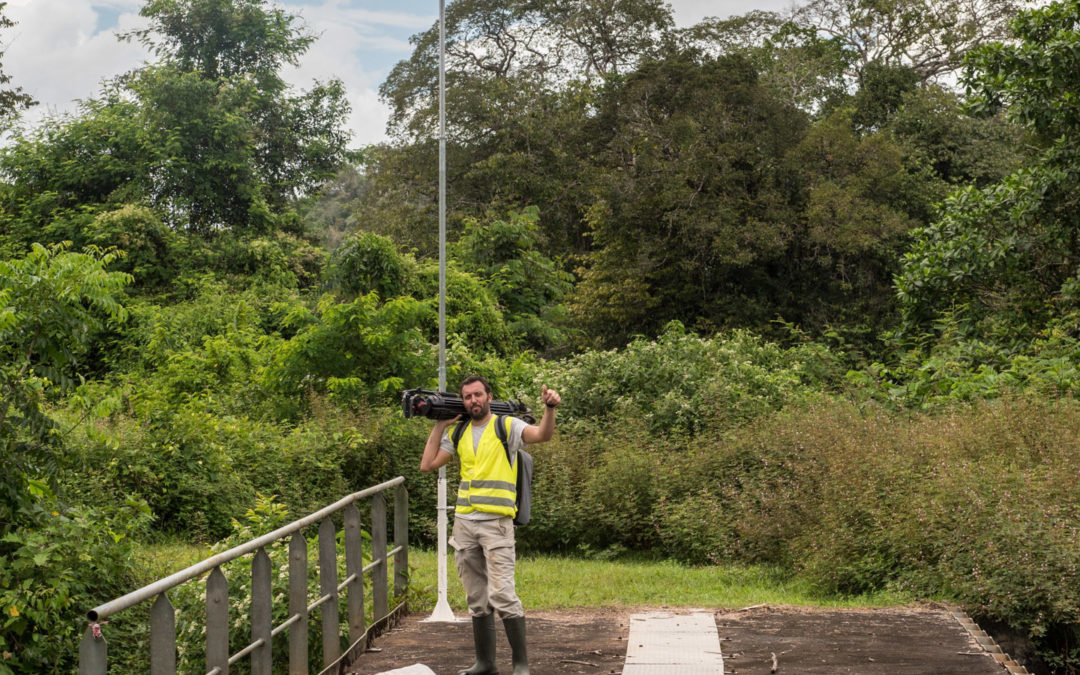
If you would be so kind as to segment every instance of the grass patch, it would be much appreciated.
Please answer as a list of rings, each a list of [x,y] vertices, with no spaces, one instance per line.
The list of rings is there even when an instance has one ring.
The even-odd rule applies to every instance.
[[[150,543],[139,543],[135,545],[134,558],[136,565],[137,582],[141,585],[147,585],[155,581],[187,568],[211,556],[212,552],[207,544],[195,544],[176,539]]]
[[[647,605],[662,606],[742,607],[761,603],[827,607],[860,607],[902,605],[917,599],[907,594],[884,591],[855,596],[828,596],[813,592],[808,583],[775,567],[731,565],[725,566],[691,566],[671,561],[616,560],[606,561],[567,557],[530,555],[519,558],[516,575],[518,592],[527,610]],[[433,610],[437,594],[437,552],[412,549],[410,553],[413,611]],[[467,603],[451,557],[448,563],[448,600],[454,611],[464,611]]]

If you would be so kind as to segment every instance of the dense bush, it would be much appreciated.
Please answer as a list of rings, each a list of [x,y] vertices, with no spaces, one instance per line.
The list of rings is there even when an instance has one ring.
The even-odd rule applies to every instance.
[[[537,377],[560,391],[566,402],[559,412],[571,420],[604,425],[631,418],[643,420],[652,432],[697,431],[731,427],[828,387],[837,380],[837,359],[820,345],[810,344],[787,349],[763,340],[744,330],[713,338],[702,337],[687,331],[679,322],[671,322],[656,340],[636,339],[621,350],[591,351],[546,366]]]
[[[132,558],[133,535],[144,534],[150,514],[145,504],[134,500],[121,501],[109,507],[65,506],[43,496],[23,516],[23,524],[13,528],[0,538],[0,606],[3,614],[0,623],[0,674],[25,673],[70,673],[76,671],[79,640],[86,628],[85,612],[100,602],[131,590],[134,573]]]
[[[610,433],[564,432],[558,442],[537,448],[533,523],[523,533],[523,544],[598,552],[628,548],[651,549],[697,564],[731,561],[777,563],[800,573],[826,593],[854,594],[886,588],[906,589],[918,595],[955,599],[979,615],[1023,631],[1041,646],[1044,658],[1067,674],[1079,669],[1074,646],[1080,633],[1080,482],[1080,411],[1072,400],[1008,399],[926,415],[906,416],[875,407],[862,410],[838,400],[821,398],[713,438],[656,437],[630,421]]]
[[[894,351],[891,364],[875,363],[849,373],[848,379],[858,393],[907,408],[935,409],[961,402],[991,399],[1023,392],[1054,398],[1075,395],[1080,389],[1080,342],[1077,336],[1080,319],[1074,312],[1058,319],[1043,330],[1033,334],[1023,343],[1008,345],[963,337],[960,317],[950,314],[937,325],[942,337],[934,342]]]

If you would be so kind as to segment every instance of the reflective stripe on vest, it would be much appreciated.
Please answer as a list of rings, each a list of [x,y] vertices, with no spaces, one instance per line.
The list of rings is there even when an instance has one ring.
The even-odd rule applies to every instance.
[[[516,471],[507,460],[505,448],[495,433],[495,424],[499,419],[494,415],[482,434],[478,448],[474,451],[472,428],[467,428],[458,443],[457,454],[460,462],[461,474],[455,512],[464,514],[478,511],[513,517],[516,513]],[[508,430],[511,417],[505,417]]]

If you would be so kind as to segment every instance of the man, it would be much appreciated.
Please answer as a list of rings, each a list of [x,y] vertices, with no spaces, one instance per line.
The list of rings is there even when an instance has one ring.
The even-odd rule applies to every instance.
[[[528,675],[524,612],[516,593],[514,580],[515,548],[513,519],[515,514],[517,452],[528,444],[542,443],[552,439],[555,422],[555,409],[562,400],[556,391],[543,386],[540,397],[546,408],[538,425],[530,425],[518,418],[507,417],[509,454],[493,428],[497,419],[490,411],[492,393],[488,382],[481,376],[470,376],[463,381],[459,390],[470,422],[455,446],[446,430],[459,419],[437,421],[427,441],[421,463],[421,471],[430,472],[445,466],[455,455],[459,456],[461,473],[451,544],[454,548],[457,571],[465,589],[472,622],[476,659],[475,664],[457,675],[496,675],[494,611],[499,613],[511,646],[514,675]]]

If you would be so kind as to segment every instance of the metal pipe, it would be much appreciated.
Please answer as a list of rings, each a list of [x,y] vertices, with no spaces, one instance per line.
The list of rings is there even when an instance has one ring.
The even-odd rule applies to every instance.
[[[229,658],[228,662],[230,666],[234,665],[238,662],[245,656],[252,652],[259,647],[266,643],[263,638],[260,638]]]
[[[305,527],[335,512],[351,503],[404,483],[404,477],[399,476],[391,480],[352,494],[316,512],[256,539],[214,556],[163,579],[94,608],[86,614],[91,621],[98,621],[168,590],[180,584],[197,577],[229,561],[256,550]]]
[[[287,620],[277,627],[271,631],[271,637],[275,637],[279,634],[285,630],[291,625],[296,622],[300,620],[301,615],[297,614],[294,614]]]

